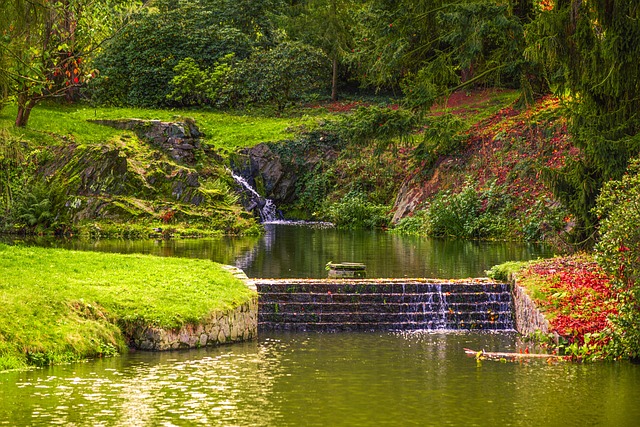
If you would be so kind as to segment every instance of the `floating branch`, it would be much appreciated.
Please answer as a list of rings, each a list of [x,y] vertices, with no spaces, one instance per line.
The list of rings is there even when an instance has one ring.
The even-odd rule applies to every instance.
[[[467,355],[474,356],[478,359],[528,359],[532,358],[547,359],[562,360],[563,356],[549,354],[529,353],[498,352],[485,352],[484,350],[476,351],[468,348],[464,348],[464,350]]]

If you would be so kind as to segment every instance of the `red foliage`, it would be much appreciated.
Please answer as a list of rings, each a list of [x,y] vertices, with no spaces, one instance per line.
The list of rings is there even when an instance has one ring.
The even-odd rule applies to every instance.
[[[542,292],[546,295],[544,299],[536,301],[547,313],[552,329],[571,343],[576,342],[581,345],[585,343],[585,334],[592,334],[602,332],[611,326],[609,318],[618,314],[617,303],[617,293],[610,283],[609,279],[602,270],[595,262],[576,257],[569,258],[557,258],[540,262],[530,267],[526,275],[531,276],[538,276],[543,282]],[[609,342],[607,337],[598,342],[599,347]]]
[[[170,209],[164,213],[160,216],[164,224],[168,223],[171,221],[175,214],[175,211],[174,211]]]

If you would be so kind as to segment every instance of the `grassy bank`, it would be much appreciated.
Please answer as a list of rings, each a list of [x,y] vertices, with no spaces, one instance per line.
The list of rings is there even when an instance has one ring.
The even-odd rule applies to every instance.
[[[151,325],[167,328],[175,328],[190,323],[195,323],[213,311],[235,307],[252,296],[252,292],[240,281],[216,264],[206,260],[167,258],[139,255],[124,255],[0,245],[0,302],[3,314],[0,318],[0,370],[22,368],[32,365],[42,365],[65,362],[125,351],[126,345],[122,331],[134,325]]]

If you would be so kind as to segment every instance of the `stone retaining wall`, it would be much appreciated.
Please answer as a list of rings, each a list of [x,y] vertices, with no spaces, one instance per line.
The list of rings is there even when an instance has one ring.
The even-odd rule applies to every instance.
[[[250,300],[233,309],[222,312],[213,312],[198,325],[186,325],[178,330],[170,330],[154,327],[148,327],[134,331],[129,338],[130,343],[135,349],[158,351],[204,347],[249,340],[257,338],[258,316],[258,302],[257,293]],[[229,266],[224,267],[243,281],[249,288],[255,291],[255,286],[240,269]]]
[[[524,287],[518,285],[516,276],[512,276],[511,278],[515,325],[516,330],[523,335],[528,335],[538,331],[548,335],[550,329],[550,325],[548,321],[532,299],[527,293]]]

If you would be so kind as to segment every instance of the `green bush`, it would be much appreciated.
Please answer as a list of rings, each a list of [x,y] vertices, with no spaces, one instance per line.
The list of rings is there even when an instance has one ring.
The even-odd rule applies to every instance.
[[[65,212],[66,193],[64,187],[56,182],[51,182],[35,181],[28,189],[21,189],[18,193],[13,208],[13,221],[15,226],[37,233],[42,233],[46,231],[56,231],[57,228],[64,227],[66,217]]]
[[[218,97],[220,92],[224,86],[232,68],[231,63],[235,54],[227,54],[219,61],[217,61],[212,69],[201,69],[193,58],[188,57],[182,60],[175,66],[173,70],[175,74],[170,83],[171,93],[167,94],[167,99],[175,102],[182,106],[201,106],[214,104]]]
[[[422,210],[418,210],[411,215],[401,219],[394,227],[393,232],[400,234],[415,235],[420,235],[427,234],[427,211]]]
[[[423,139],[417,145],[412,154],[414,163],[424,171],[430,170],[441,156],[446,156],[459,153],[464,143],[467,139],[466,131],[469,126],[459,117],[452,114],[446,114],[442,116],[433,116],[427,117],[424,130]]]
[[[492,185],[488,190],[478,193],[472,183],[468,182],[458,194],[447,191],[439,193],[430,204],[427,216],[427,230],[430,235],[441,237],[445,236],[463,238],[499,238],[507,235],[509,226],[506,216],[509,206],[505,193]]]
[[[394,109],[383,107],[371,106],[369,107],[360,107],[351,115],[345,117],[344,129],[346,130],[346,136],[351,140],[363,144],[367,144],[375,141],[378,145],[378,151],[381,151],[397,139],[407,139],[414,130],[418,122],[418,117],[410,111],[402,109]]]
[[[164,106],[170,103],[167,97],[171,90],[170,83],[176,74],[175,67],[186,58],[195,58],[199,69],[204,70],[214,69],[217,61],[232,53],[239,59],[248,57],[256,44],[252,34],[247,34],[237,27],[237,20],[232,16],[225,16],[229,11],[225,7],[233,9],[233,5],[224,5],[222,0],[202,1],[181,2],[175,7],[166,7],[160,10],[147,8],[132,17],[130,23],[107,44],[95,59],[94,66],[99,72],[89,85],[89,94],[97,103],[111,105],[152,106]]]
[[[389,225],[389,207],[387,206],[374,204],[368,201],[365,195],[358,193],[349,193],[339,202],[331,205],[327,210],[326,214],[329,220],[339,227],[346,228],[365,228],[369,229],[385,227]]]
[[[330,82],[330,68],[325,56],[319,49],[297,42],[283,42],[269,49],[259,49],[254,51],[250,57],[238,63],[230,73],[228,84],[221,92],[218,102],[221,106],[238,107],[254,104],[273,104],[280,110],[292,103],[306,98],[328,86]]]
[[[530,263],[527,261],[512,261],[497,265],[495,265],[484,273],[490,278],[499,281],[506,282],[511,279],[513,274],[518,272],[524,267]]]
[[[600,236],[595,248],[597,261],[612,279],[612,283],[622,292],[620,314],[614,320],[619,328],[616,334],[632,357],[640,357],[640,226],[640,203],[640,159],[636,159],[631,162],[626,174],[620,180],[607,182],[604,186],[597,201],[595,212],[600,219]]]

